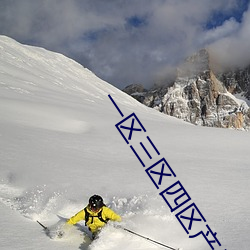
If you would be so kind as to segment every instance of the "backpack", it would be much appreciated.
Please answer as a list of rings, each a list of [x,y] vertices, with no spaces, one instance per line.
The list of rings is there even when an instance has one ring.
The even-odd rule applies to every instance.
[[[101,221],[105,223],[106,223],[110,220],[109,219],[105,220],[102,218],[102,210],[96,215],[98,216],[94,216],[90,215],[91,214],[87,211],[87,207],[84,208],[85,214],[85,226],[87,226],[87,223],[91,217],[92,219],[92,220],[90,224],[94,223],[93,222],[93,218],[96,217]]]

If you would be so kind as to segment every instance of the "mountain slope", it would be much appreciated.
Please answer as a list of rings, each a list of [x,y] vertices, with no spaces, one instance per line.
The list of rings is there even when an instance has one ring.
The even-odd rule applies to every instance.
[[[6,249],[122,249],[161,249],[160,247],[108,225],[102,232],[99,239],[91,245],[78,227],[74,227],[63,240],[51,240],[45,236],[36,221],[38,219],[50,226],[58,221],[58,214],[64,217],[69,217],[84,207],[90,195],[97,193],[103,196],[106,204],[123,216],[122,225],[139,233],[171,246],[179,247],[185,250],[206,250],[211,248],[201,236],[191,240],[174,215],[158,193],[172,184],[163,176],[161,189],[156,188],[144,170],[162,157],[166,159],[178,178],[200,210],[213,230],[217,232],[223,249],[248,249],[250,244],[247,219],[249,204],[249,133],[237,131],[197,127],[167,116],[146,107],[127,95],[97,77],[88,70],[64,56],[39,48],[24,46],[9,38],[0,36],[0,154],[1,158],[0,169],[0,210],[2,214],[0,246]],[[160,152],[160,157],[151,147],[149,152],[153,158],[151,159],[138,147],[141,139],[136,137],[133,145],[141,157],[146,167],[142,167],[136,156],[117,130],[115,125],[134,111],[146,130],[147,134]],[[119,113],[109,98],[109,93],[117,104],[124,116]],[[16,236],[15,240],[8,240],[11,235]]]

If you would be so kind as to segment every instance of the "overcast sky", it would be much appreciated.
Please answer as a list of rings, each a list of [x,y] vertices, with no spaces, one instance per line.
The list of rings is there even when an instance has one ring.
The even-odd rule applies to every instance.
[[[132,83],[141,83],[147,86],[166,77],[167,72],[185,58],[201,48],[212,47],[219,59],[226,63],[250,63],[250,13],[249,0],[0,0],[0,34],[9,36],[22,43],[39,46],[54,51],[60,52],[74,59],[92,71],[101,78],[120,88]]]

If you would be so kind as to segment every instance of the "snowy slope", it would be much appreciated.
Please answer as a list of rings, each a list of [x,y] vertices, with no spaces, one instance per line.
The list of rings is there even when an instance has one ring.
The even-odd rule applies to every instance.
[[[125,117],[135,112],[163,157],[167,160],[183,185],[206,219],[211,228],[216,231],[222,246],[214,249],[249,249],[249,199],[250,191],[249,148],[250,136],[248,132],[206,128],[193,126],[159,113],[142,105],[122,92],[97,77],[91,72],[75,62],[61,55],[39,48],[22,45],[7,37],[0,36],[0,196],[1,225],[0,249],[89,249],[93,250],[116,249],[125,250],[130,249],[161,249],[163,248],[109,225],[103,230],[98,240],[91,244],[79,227],[73,227],[62,240],[48,238],[36,222],[37,219],[52,227],[59,219],[57,215],[68,218],[85,206],[90,195],[97,193],[103,196],[106,204],[123,217],[123,226],[165,244],[185,250],[202,250],[211,249],[202,236],[190,240],[183,228],[162,198],[138,160],[117,130],[115,125]],[[152,160],[143,157],[146,166],[152,165],[159,157],[155,155]],[[122,118],[108,96],[110,94],[124,115]]]

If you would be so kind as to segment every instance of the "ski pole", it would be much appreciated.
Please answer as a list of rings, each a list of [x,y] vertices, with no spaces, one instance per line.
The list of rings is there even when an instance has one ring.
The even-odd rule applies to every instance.
[[[130,233],[145,239],[152,242],[162,246],[168,248],[172,250],[178,250],[178,249],[171,247],[156,241],[144,236],[130,230],[125,228],[121,228],[124,230]]]
[[[43,230],[48,230],[48,228],[42,224],[42,223],[37,220],[37,223],[43,227],[45,229]]]

